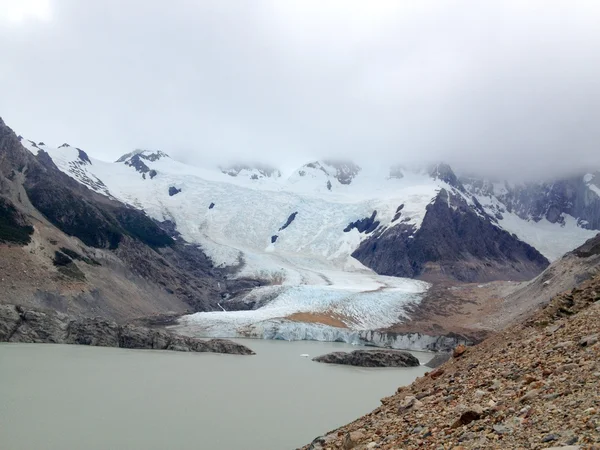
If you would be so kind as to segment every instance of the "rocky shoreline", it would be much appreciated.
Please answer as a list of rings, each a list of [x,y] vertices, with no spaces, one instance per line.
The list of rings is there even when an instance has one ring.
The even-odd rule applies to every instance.
[[[253,351],[247,347],[229,340],[223,339],[202,340],[185,336],[176,335],[164,330],[129,324],[120,325],[112,321],[100,318],[93,318],[73,319],[63,314],[38,311],[14,305],[2,304],[0,308],[0,342],[41,343],[70,344],[112,347],[135,349],[144,349],[167,350],[189,352],[207,352],[246,355],[254,355]]]
[[[474,347],[458,346],[448,362],[419,378],[409,386],[399,388],[396,394],[382,399],[380,407],[351,423],[317,438],[304,449],[325,449],[394,449],[415,450],[423,448],[460,450],[475,449],[544,449],[557,448],[590,450],[600,448],[600,402],[598,395],[600,370],[600,274],[580,287],[559,295],[533,317],[496,334]]]
[[[357,350],[350,352],[334,352],[313,358],[313,361],[332,364],[349,365],[363,367],[416,367],[420,365],[420,360],[410,353],[405,351],[384,349],[372,350]]]

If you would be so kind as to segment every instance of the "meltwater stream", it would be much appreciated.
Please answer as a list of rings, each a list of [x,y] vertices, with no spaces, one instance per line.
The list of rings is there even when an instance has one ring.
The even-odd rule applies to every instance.
[[[256,356],[218,355],[44,344],[0,344],[0,448],[19,450],[41,448],[49,450],[110,449],[146,450],[183,449],[222,449],[269,450],[292,449],[307,443],[317,436],[355,419],[377,407],[380,398],[392,394],[399,386],[408,384],[425,372],[425,368],[368,369],[320,364],[299,355],[308,353],[311,357],[337,350],[352,350],[360,347],[337,343],[303,341],[297,342],[254,340],[239,340],[257,352]],[[424,363],[432,356],[426,353],[414,353]]]

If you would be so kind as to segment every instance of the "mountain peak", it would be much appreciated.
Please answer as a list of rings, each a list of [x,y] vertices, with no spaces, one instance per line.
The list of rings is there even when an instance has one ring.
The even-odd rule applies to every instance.
[[[133,151],[121,156],[116,162],[125,162],[134,157],[137,156],[142,159],[149,161],[154,161],[158,160],[162,158],[170,158],[170,156],[164,152],[157,150],[141,149],[137,149]]]
[[[434,179],[440,180],[461,191],[465,191],[464,187],[456,175],[453,171],[449,164],[442,162],[431,165],[428,170],[429,175]]]
[[[305,173],[306,169],[314,169],[322,171],[326,176],[335,178],[340,184],[349,185],[362,169],[355,162],[348,160],[343,160],[325,159],[318,161],[314,161],[306,164],[298,171],[301,176]]]
[[[256,180],[262,178],[277,178],[281,177],[281,172],[277,169],[266,164],[256,163],[253,164],[238,163],[227,166],[220,166],[219,168],[223,174],[233,177],[237,177],[241,175],[247,176],[251,179]]]

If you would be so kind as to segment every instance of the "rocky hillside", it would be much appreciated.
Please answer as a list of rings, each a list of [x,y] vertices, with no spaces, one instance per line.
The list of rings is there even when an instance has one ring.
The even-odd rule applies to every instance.
[[[41,150],[35,155],[25,149],[16,135],[0,119],[0,291],[0,302],[17,304],[58,311],[76,316],[102,316],[120,321],[153,314],[180,313],[217,308],[221,290],[227,288],[227,281],[197,246],[187,245],[168,223],[158,223],[140,210],[89,189],[58,169],[47,153]],[[78,165],[89,164],[87,155],[79,149]],[[223,279],[223,288],[218,286]]]
[[[487,215],[471,207],[459,192],[442,189],[426,209],[426,213],[420,228],[407,224],[402,224],[375,232],[371,237],[363,241],[357,250],[352,253],[354,257],[380,274],[405,277],[417,277],[428,280],[451,279],[468,282],[478,282],[502,279],[509,280],[528,280],[539,274],[549,264],[548,260],[534,248],[502,229]]]
[[[600,401],[597,394],[600,374],[600,276],[596,275],[579,287],[557,296],[545,307],[525,322],[508,328],[474,347],[457,347],[451,360],[408,386],[399,388],[396,394],[382,400],[382,407],[350,424],[316,439],[306,449],[417,449],[421,448],[468,449],[526,448],[530,449],[569,448],[593,449],[600,445]]]

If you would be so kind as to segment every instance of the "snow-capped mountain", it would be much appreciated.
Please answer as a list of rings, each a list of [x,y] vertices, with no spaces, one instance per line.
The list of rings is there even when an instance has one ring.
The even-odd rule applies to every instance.
[[[232,177],[248,178],[252,180],[257,180],[265,178],[277,178],[281,177],[281,172],[276,168],[263,164],[255,164],[251,165],[247,164],[232,164],[234,165],[220,167],[221,172]]]
[[[524,280],[539,274],[550,262],[595,235],[600,227],[598,175],[581,175],[579,182],[563,180],[545,184],[519,186],[470,178],[458,178],[449,166],[441,163],[425,169],[409,169],[398,165],[383,168],[361,167],[351,161],[311,161],[284,178],[278,170],[267,166],[242,164],[216,169],[206,169],[183,164],[156,150],[136,150],[111,163],[95,159],[80,149],[66,144],[56,148],[21,138],[21,144],[39,158],[48,157],[65,174],[95,192],[145,212],[176,239],[199,245],[216,267],[225,268],[238,280],[250,280],[245,295],[233,297],[226,289],[221,291],[220,309],[241,311],[200,313],[188,319],[192,325],[202,324],[203,332],[303,337],[329,334],[330,339],[347,338],[347,333],[322,325],[298,325],[293,316],[298,313],[323,314],[341,321],[351,332],[386,327],[400,320],[408,303],[417,301],[429,286],[425,283],[398,277],[484,281],[499,279]]]
[[[269,255],[269,259],[291,254],[293,258],[315,258],[328,264],[333,261],[342,268],[360,267],[351,256],[364,241],[383,236],[395,229],[410,230],[409,237],[414,238],[428,212],[442,195],[454,211],[459,205],[498,230],[504,230],[534,247],[548,259],[553,260],[590,238],[600,227],[600,181],[600,175],[588,174],[579,178],[540,184],[513,185],[472,178],[458,178],[449,166],[440,163],[425,170],[411,170],[399,167],[366,170],[348,161],[313,161],[299,168],[285,179],[277,169],[266,166],[236,165],[216,171],[180,164],[161,151],[139,150],[123,156],[113,163],[92,159],[80,149],[65,145],[55,149],[23,139],[21,143],[35,153],[44,149],[61,170],[91,189],[142,209],[157,221],[173,221],[184,239],[200,244],[218,265],[232,265],[243,259],[248,271],[267,270],[264,266],[248,269],[256,255]]]

